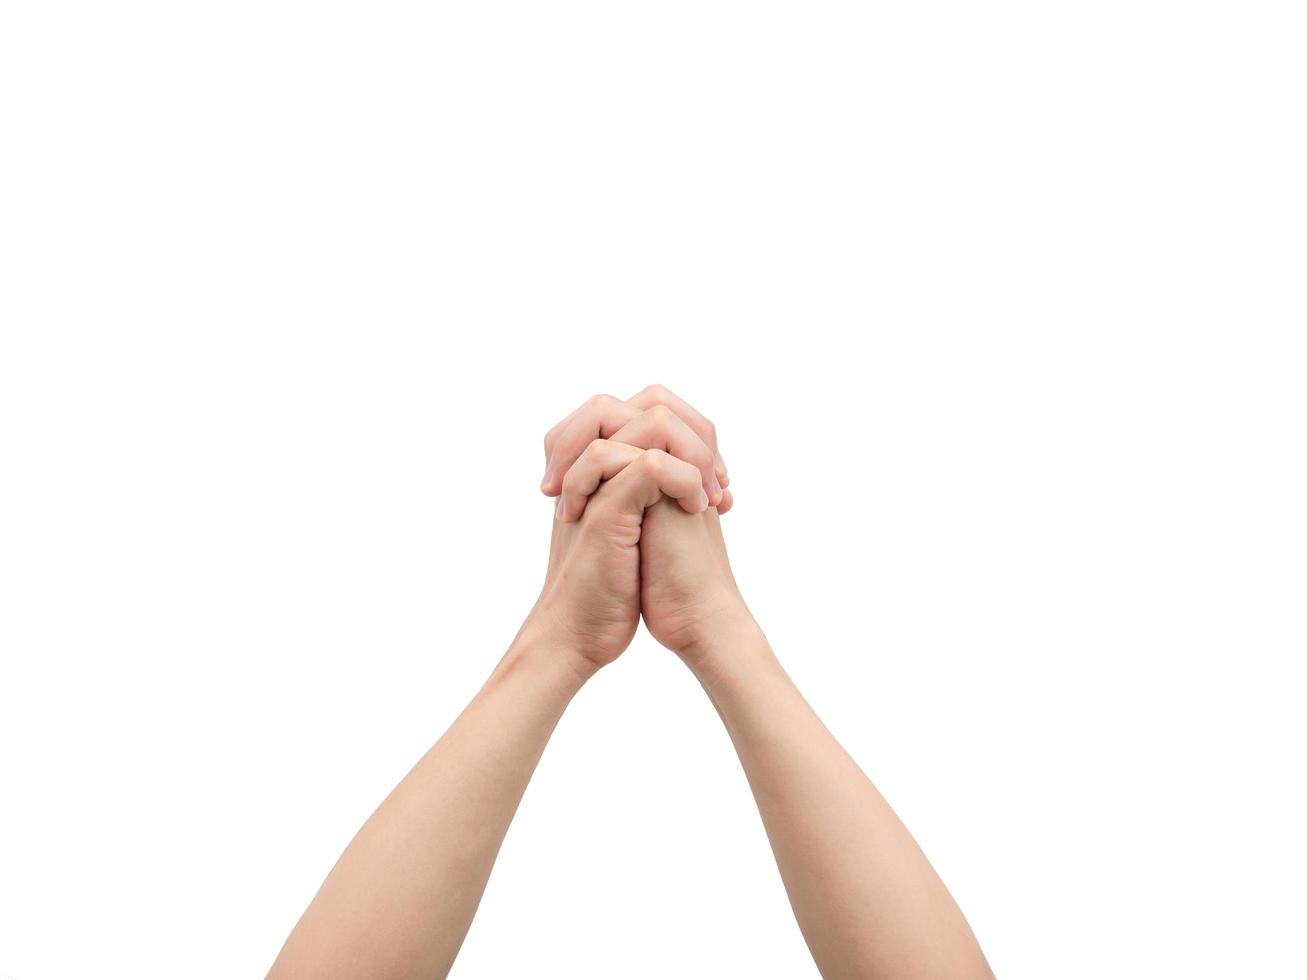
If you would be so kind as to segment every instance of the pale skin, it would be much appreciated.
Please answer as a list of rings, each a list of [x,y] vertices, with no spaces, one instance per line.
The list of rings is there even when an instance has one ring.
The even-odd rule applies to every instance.
[[[722,718],[749,781],[798,924],[823,977],[881,980],[992,978],[992,973],[962,913],[912,837],[859,767],[832,736],[786,674],[741,597],[730,569],[719,518],[734,502],[713,426],[701,414],[665,388],[654,386],[625,401],[603,395],[589,400],[548,432],[543,492],[558,498],[545,583],[539,598],[508,651],[466,709],[375,812],[350,844],[287,940],[269,975],[272,980],[425,980],[447,976],[471,923],[508,826],[555,725],[584,682],[626,650],[642,615],[650,633],[691,669]]]

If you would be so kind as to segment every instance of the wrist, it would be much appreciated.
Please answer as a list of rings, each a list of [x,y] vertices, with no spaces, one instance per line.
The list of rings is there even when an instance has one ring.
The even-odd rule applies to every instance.
[[[741,602],[704,621],[685,641],[674,648],[678,656],[697,674],[712,670],[723,661],[735,660],[750,656],[761,649],[768,649],[766,638],[748,610]]]
[[[789,685],[788,677],[762,631],[751,618],[747,623],[742,621],[717,631],[708,639],[680,656],[721,712],[725,705],[738,702],[742,698],[755,701],[759,691],[771,688],[774,684]]]
[[[501,663],[500,670],[513,671],[521,669],[541,677],[550,677],[560,687],[572,687],[577,690],[598,671],[599,665],[585,654],[578,643],[562,629],[545,617],[540,617],[533,613],[522,626]]]

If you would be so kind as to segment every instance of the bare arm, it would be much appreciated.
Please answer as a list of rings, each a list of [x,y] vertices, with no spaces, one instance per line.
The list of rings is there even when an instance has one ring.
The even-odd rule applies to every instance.
[[[645,512],[640,547],[642,617],[657,640],[679,654],[700,680],[723,720],[750,782],[797,920],[823,977],[865,980],[976,980],[993,976],[964,916],[910,834],[863,772],[820,721],[780,665],[746,607],[732,575],[718,516],[734,502],[728,489],[703,513],[688,513],[665,500]],[[607,399],[584,425],[569,416],[554,432],[571,430],[555,442],[572,447],[570,452],[555,451],[543,490],[568,495],[562,472],[582,442],[581,436],[612,431],[633,411],[675,413],[711,448],[719,487],[729,484],[711,423],[667,389],[654,385],[623,404]],[[611,438],[639,428],[630,424]]]
[[[569,464],[585,440],[617,429],[614,440],[640,427],[624,421],[634,411],[677,415],[712,452],[709,482],[718,492],[704,513],[689,513],[664,500],[645,511],[640,544],[641,613],[654,638],[681,656],[700,681],[723,719],[750,782],[799,926],[824,977],[869,980],[980,980],[993,976],[962,913],[910,834],[862,771],[820,721],[780,665],[746,607],[732,575],[718,516],[734,503],[729,484],[711,423],[667,389],[652,385],[626,403],[590,402],[588,422],[571,415],[554,429],[555,449],[542,489],[568,497]],[[577,490],[589,490],[589,481],[573,481]]]
[[[967,922],[919,847],[877,790],[816,716],[782,668],[746,608],[733,579],[716,511],[691,516],[661,504],[647,513],[642,544],[642,613],[654,637],[683,658],[699,679],[723,719],[752,788],[799,926],[824,977],[866,980],[969,980],[993,976]]]
[[[721,626],[705,646],[686,651],[686,658],[716,707],[733,742],[752,789],[797,920],[823,977],[896,980],[993,978],[963,914],[913,838],[864,773],[830,733],[797,690],[751,619]]]
[[[350,978],[428,978],[446,976],[469,928],[505,834],[547,742],[568,703],[597,666],[528,625],[467,708],[366,822],[335,866],[286,943],[269,976],[272,980]]]
[[[287,941],[269,975],[270,980],[426,980],[447,975],[474,916],[498,852],[528,782],[563,711],[586,680],[626,649],[639,621],[639,542],[645,509],[668,499],[687,513],[699,513],[725,496],[715,481],[713,454],[694,432],[670,412],[643,413],[618,403],[620,418],[608,417],[609,402],[592,399],[569,418],[577,433],[550,433],[567,465],[554,468],[569,481],[553,527],[548,570],[542,595],[513,645],[468,707],[368,820],[341,857]],[[594,437],[604,425],[621,440]],[[696,463],[666,453],[669,446]]]

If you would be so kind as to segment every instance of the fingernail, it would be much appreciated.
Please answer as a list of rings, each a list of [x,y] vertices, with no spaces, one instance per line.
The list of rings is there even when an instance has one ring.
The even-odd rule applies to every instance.
[[[710,474],[712,492],[711,499],[721,500],[722,486],[715,472]]]
[[[560,497],[556,504],[555,515],[557,519],[562,520],[564,513],[564,501],[562,497]]]
[[[717,463],[722,472],[722,476],[725,477],[728,472],[725,460],[719,452],[717,455]]]
[[[699,511],[705,510],[709,504],[709,498],[706,492],[701,487],[699,497]]]
[[[552,465],[547,465],[544,475],[541,482],[541,490],[547,492],[552,472]]]

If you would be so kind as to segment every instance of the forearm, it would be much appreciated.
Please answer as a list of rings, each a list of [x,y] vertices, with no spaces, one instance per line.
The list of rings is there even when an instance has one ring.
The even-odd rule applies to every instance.
[[[564,709],[593,669],[548,638],[534,633],[528,624],[472,702],[368,820],[339,860],[287,942],[271,972],[270,980],[349,978],[353,980],[427,980],[447,974],[470,925],[501,844],[527,784]]]
[[[799,925],[822,973],[826,978],[990,978],[988,967],[960,910],[910,834],[862,771],[822,723],[792,683],[756,626],[738,623],[721,631],[710,647],[696,650],[687,658],[723,719],[750,783]]]

